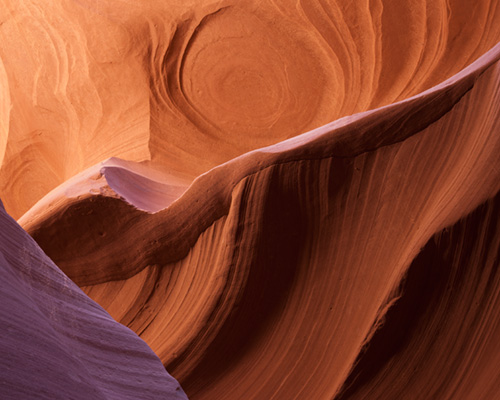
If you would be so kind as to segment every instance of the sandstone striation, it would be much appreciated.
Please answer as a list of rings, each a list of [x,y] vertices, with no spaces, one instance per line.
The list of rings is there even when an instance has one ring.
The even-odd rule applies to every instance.
[[[143,338],[191,399],[492,399],[500,396],[499,348],[500,274],[500,5],[494,1],[305,1],[239,2],[175,1],[140,4],[127,1],[6,2],[0,22],[0,160],[0,194],[8,211],[67,276],[116,320]],[[166,372],[151,387],[177,388]],[[115,344],[111,353],[126,354],[126,345]]]

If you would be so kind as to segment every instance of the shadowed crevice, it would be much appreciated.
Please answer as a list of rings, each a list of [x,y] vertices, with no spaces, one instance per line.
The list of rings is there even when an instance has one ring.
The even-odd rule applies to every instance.
[[[459,300],[461,293],[468,293],[467,288],[471,285],[476,288],[482,274],[489,274],[488,282],[495,282],[491,277],[498,273],[498,261],[489,272],[486,268],[486,255],[490,249],[484,247],[484,243],[493,243],[500,217],[500,193],[495,198],[480,206],[472,213],[452,226],[436,234],[428,242],[412,263],[400,287],[401,297],[394,306],[390,308],[385,317],[383,326],[377,331],[358,357],[353,368],[336,400],[357,399],[359,390],[373,384],[377,377],[388,365],[395,356],[411,351],[410,343],[418,341],[419,332],[433,330],[446,329],[446,325],[435,322],[444,317],[438,313],[445,309],[451,309]],[[432,352],[433,343],[420,344],[421,353]],[[488,286],[483,301],[494,288]],[[439,331],[433,331],[428,337],[437,337]],[[415,361],[408,369],[420,367]],[[459,369],[460,354],[454,367]],[[460,310],[464,319],[468,310]],[[450,369],[450,365],[446,364],[442,367]],[[411,361],[411,355],[406,358]],[[485,236],[481,239],[482,231]],[[463,329],[467,329],[465,323]]]

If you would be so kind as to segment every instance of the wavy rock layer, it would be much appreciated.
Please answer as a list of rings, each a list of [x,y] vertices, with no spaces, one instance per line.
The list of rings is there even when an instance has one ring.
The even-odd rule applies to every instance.
[[[343,119],[293,139],[243,155],[199,177],[182,196],[162,211],[153,212],[158,186],[135,174],[142,187],[151,187],[151,195],[142,189],[141,205],[134,208],[135,185],[127,185],[133,167],[117,160],[107,161],[58,189],[20,220],[25,227],[67,274],[116,318],[144,338],[192,398],[319,398],[377,396],[388,398],[431,396],[451,397],[467,381],[491,380],[496,373],[484,354],[492,354],[495,322],[482,329],[472,323],[461,325],[464,317],[476,321],[488,321],[488,314],[475,300],[481,294],[486,307],[490,302],[480,282],[487,280],[496,266],[496,205],[485,206],[451,229],[451,238],[433,247],[431,237],[469,213],[500,191],[500,101],[500,45],[469,67],[433,89],[396,104]],[[432,288],[437,300],[422,292],[422,310],[414,287],[428,268],[422,260],[432,259],[434,268],[440,268],[439,277]],[[475,264],[469,295],[448,314],[454,299],[447,296],[466,283],[453,277],[456,269],[466,269]],[[421,369],[420,383],[432,376],[437,387],[423,387],[408,394],[402,376],[414,375]],[[450,339],[458,334],[461,340],[445,358],[433,349],[437,338]],[[496,392],[496,385],[473,385],[459,392],[465,399]],[[383,350],[384,343],[391,342],[400,318],[404,334],[398,347]],[[488,351],[462,353],[468,339],[490,346]],[[100,189],[91,191],[86,174],[99,172]],[[399,316],[406,309],[413,310],[423,326]],[[479,239],[469,241],[463,255],[456,250],[470,237]],[[429,340],[419,338],[419,329],[428,330]],[[500,290],[492,279],[488,293]],[[390,355],[396,350],[399,362]],[[66,195],[79,189],[77,196]],[[477,370],[466,372],[477,363]]]
[[[1,89],[0,190],[8,209],[51,259],[96,302],[145,340],[192,399],[488,399],[500,397],[497,342],[500,282],[498,278],[500,162],[500,5],[493,1],[306,1],[190,2],[68,1],[57,0],[48,5],[36,0],[28,4],[6,3],[0,19],[0,77]]]
[[[3,333],[0,343],[0,386],[2,399],[36,398],[41,399],[187,399],[176,381],[166,373],[160,361],[146,344],[132,332],[112,319],[103,309],[90,299],[54,265],[33,240],[5,211],[0,202],[0,321]]]

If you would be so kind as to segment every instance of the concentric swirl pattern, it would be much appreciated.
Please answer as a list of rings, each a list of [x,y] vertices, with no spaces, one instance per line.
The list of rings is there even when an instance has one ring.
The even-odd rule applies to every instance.
[[[290,27],[286,31],[286,24],[268,21],[243,10],[227,8],[205,17],[197,28],[188,45],[180,73],[183,91],[187,101],[212,125],[217,128],[223,140],[239,142],[241,136],[256,144],[263,142],[271,130],[279,133],[274,139],[279,140],[302,132],[317,115],[324,88],[329,79],[328,75],[316,61],[320,56],[313,44]]]

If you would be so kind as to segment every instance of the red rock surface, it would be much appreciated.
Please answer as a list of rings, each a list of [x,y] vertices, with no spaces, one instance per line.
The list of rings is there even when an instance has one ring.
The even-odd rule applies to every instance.
[[[115,0],[103,2],[83,0],[77,2],[55,1],[42,8],[41,2],[7,3],[0,23],[0,83],[4,94],[0,111],[0,192],[7,209],[59,267],[114,318],[137,333],[148,344],[192,399],[492,399],[500,397],[499,345],[500,144],[500,4],[487,1],[404,1],[342,2],[326,1],[272,2],[151,2],[147,5]]]

